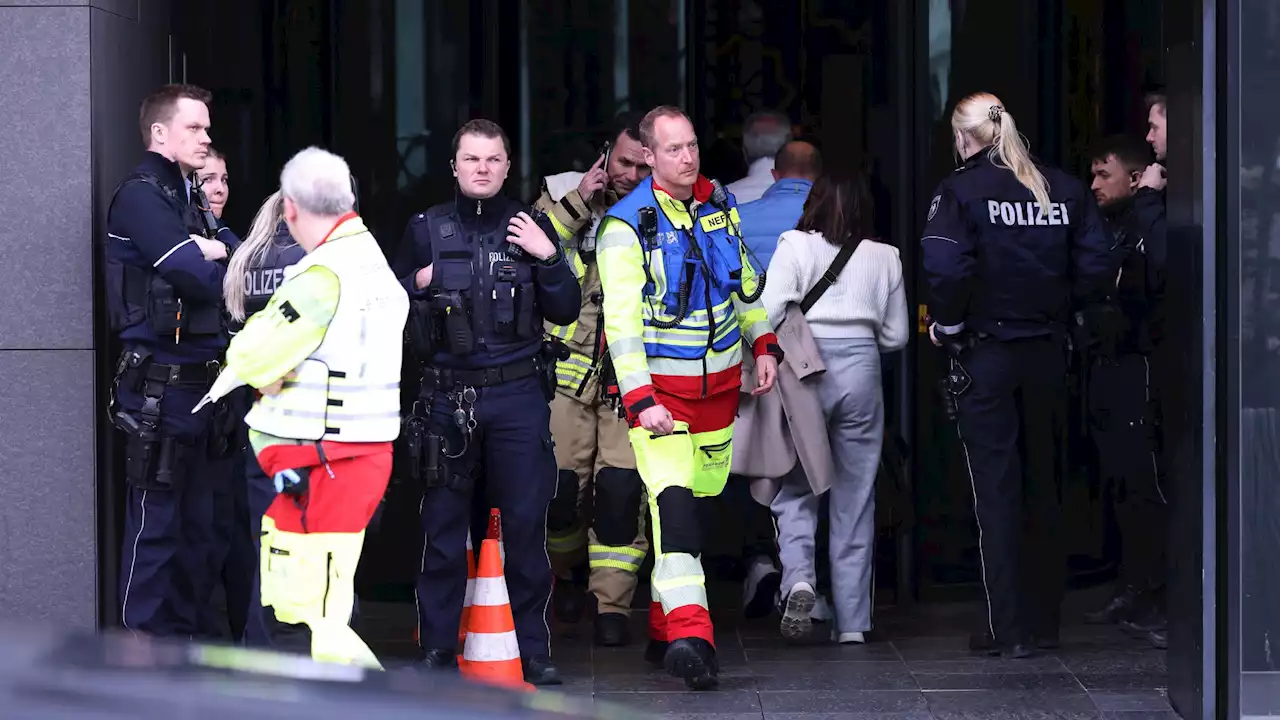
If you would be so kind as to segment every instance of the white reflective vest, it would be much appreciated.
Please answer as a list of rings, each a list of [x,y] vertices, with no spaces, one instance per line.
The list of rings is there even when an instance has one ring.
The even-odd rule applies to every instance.
[[[313,266],[323,266],[337,275],[340,289],[336,312],[319,347],[295,369],[296,377],[286,381],[278,394],[262,396],[247,415],[246,422],[254,430],[278,437],[308,441],[365,442],[395,441],[400,431],[400,382],[403,334],[409,307],[408,295],[390,269],[375,239],[357,218],[337,227],[328,241],[286,271],[286,281]]]

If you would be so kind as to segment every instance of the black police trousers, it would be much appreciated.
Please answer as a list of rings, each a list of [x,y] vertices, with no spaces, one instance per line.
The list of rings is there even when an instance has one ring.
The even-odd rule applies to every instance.
[[[175,485],[170,489],[144,489],[130,484],[127,488],[119,586],[123,626],[155,636],[190,636],[215,640],[224,634],[218,624],[214,596],[226,552],[217,514],[217,488],[231,483],[230,459],[211,452],[213,407],[206,407],[194,416],[189,411],[207,390],[203,385],[175,385],[167,387],[160,405],[162,434],[180,439],[183,457],[175,469]],[[142,395],[121,382],[117,392],[120,410],[138,415],[143,404]]]
[[[546,544],[548,507],[556,492],[557,470],[550,430],[550,406],[538,374],[487,387],[475,387],[477,397],[471,411],[475,426],[468,439],[452,418],[459,404],[446,387],[434,392],[427,433],[444,437],[439,480],[425,489],[420,513],[424,545],[416,591],[419,620],[419,643],[424,650],[456,648],[467,579],[466,538],[470,531],[478,558],[489,508],[499,508],[505,556],[505,576],[521,658],[550,657],[549,634],[546,613],[553,584]]]
[[[1121,537],[1123,582],[1140,590],[1162,587],[1165,575],[1165,556],[1168,539],[1168,506],[1161,480],[1158,451],[1157,421],[1159,417],[1157,399],[1153,393],[1149,359],[1141,354],[1125,354],[1112,361],[1104,359],[1090,369],[1088,396],[1090,430],[1097,447],[1101,479],[1114,507]]]
[[[1006,341],[982,340],[961,355],[960,360],[973,382],[957,400],[959,434],[973,493],[986,605],[982,628],[1003,645],[1029,641],[1033,637],[1056,637],[1066,577],[1061,514],[1066,404],[1065,348],[1062,339],[1045,337]]]

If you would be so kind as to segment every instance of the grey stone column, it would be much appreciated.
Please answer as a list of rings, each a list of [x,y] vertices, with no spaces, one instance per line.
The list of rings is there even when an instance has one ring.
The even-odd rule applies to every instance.
[[[110,443],[101,443],[108,388],[102,378],[109,353],[95,277],[98,237],[104,231],[106,206],[115,185],[142,152],[137,108],[144,94],[168,80],[173,69],[168,0],[0,0],[0,217],[0,618],[44,622],[61,627],[93,628],[99,621],[100,588],[114,589],[114,562],[100,563],[119,554],[115,538],[100,543],[100,529],[119,527],[97,511],[118,506],[118,488],[105,479]]]

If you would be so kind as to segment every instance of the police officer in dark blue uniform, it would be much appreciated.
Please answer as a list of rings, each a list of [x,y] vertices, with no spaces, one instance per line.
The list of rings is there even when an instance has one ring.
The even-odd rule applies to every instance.
[[[1058,170],[1033,163],[1012,119],[995,96],[981,92],[959,101],[951,118],[957,149],[966,162],[939,186],[931,203],[921,245],[934,343],[946,349],[951,363],[947,389],[958,413],[958,428],[974,495],[986,605],[982,630],[971,639],[971,648],[1016,657],[1029,657],[1037,646],[1056,647],[1066,568],[1061,536],[1062,444],[1066,398],[1065,337],[1074,302],[1091,302],[1114,271],[1096,206],[1081,183]]]
[[[117,189],[109,208],[104,254],[110,321],[123,346],[113,387],[110,419],[125,435],[127,499],[120,585],[123,625],[153,635],[219,637],[210,610],[221,556],[214,519],[214,485],[228,482],[229,461],[234,452],[234,418],[223,403],[193,415],[189,412],[214,381],[227,340],[222,321],[221,287],[227,266],[222,262],[240,242],[228,229],[216,227],[193,201],[189,176],[205,164],[209,145],[208,91],[192,86],[170,84],[145,99],[140,110],[140,127],[148,153]]]
[[[561,681],[551,660],[546,612],[553,582],[546,550],[546,514],[555,492],[557,472],[549,426],[555,359],[544,340],[544,319],[563,326],[577,319],[580,305],[580,287],[561,250],[554,225],[544,216],[531,220],[527,206],[499,194],[510,166],[508,139],[501,128],[488,120],[471,120],[455,134],[453,169],[459,183],[456,199],[414,217],[408,225],[394,269],[409,292],[412,303],[409,329],[415,356],[423,363],[422,386],[402,433],[411,473],[426,485],[420,516],[425,542],[417,588],[422,664],[432,668],[456,668],[455,650],[467,576],[465,543],[468,531],[483,539],[488,507],[500,508],[505,552],[505,574],[526,681],[536,684],[557,684]]]
[[[1112,239],[1111,249],[1116,267],[1114,302],[1078,312],[1077,328],[1088,371],[1088,398],[1091,434],[1097,445],[1100,473],[1114,503],[1122,544],[1122,576],[1116,592],[1103,608],[1085,615],[1086,622],[1098,624],[1125,623],[1126,629],[1159,645],[1163,642],[1163,596],[1169,508],[1162,481],[1158,432],[1160,395],[1151,360],[1163,335],[1165,242],[1163,192],[1150,184],[1163,182],[1163,176],[1146,173],[1150,150],[1136,141],[1122,136],[1105,140],[1092,155],[1093,188]]]

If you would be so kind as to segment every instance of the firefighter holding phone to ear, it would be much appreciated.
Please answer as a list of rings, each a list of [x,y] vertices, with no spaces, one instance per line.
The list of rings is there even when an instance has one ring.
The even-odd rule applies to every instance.
[[[576,623],[584,613],[586,588],[597,598],[594,640],[600,646],[620,646],[630,642],[628,616],[637,583],[636,575],[649,549],[645,536],[643,487],[627,437],[627,425],[604,393],[609,383],[602,343],[603,299],[595,255],[595,233],[604,213],[649,175],[639,140],[639,113],[624,113],[615,118],[610,137],[593,165],[585,173],[567,172],[545,178],[541,196],[535,204],[570,240],[563,245],[582,286],[582,307],[577,322],[563,326],[547,325],[548,333],[567,347],[568,356],[556,363],[557,392],[552,404],[551,423],[559,472],[556,495],[548,514],[548,551],[556,578],[552,604],[559,621]]]

